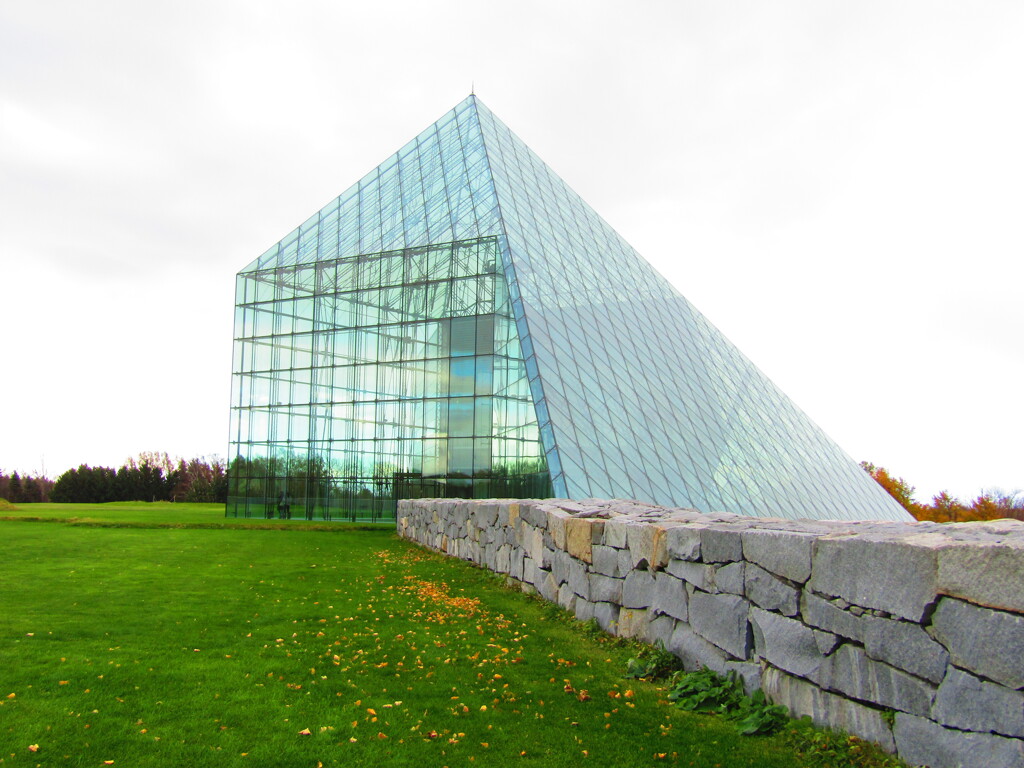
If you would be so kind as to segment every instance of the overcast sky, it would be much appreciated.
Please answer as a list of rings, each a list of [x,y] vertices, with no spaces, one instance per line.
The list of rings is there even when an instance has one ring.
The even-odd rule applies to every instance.
[[[1024,4],[1017,2],[628,2],[300,2],[0,1],[0,282],[3,286],[0,469],[57,475],[80,462],[116,466],[143,449],[189,456],[226,453],[234,274],[467,95],[471,89],[854,458],[884,465],[916,486],[921,501],[942,489],[971,498],[983,487],[1024,488],[1024,221]]]

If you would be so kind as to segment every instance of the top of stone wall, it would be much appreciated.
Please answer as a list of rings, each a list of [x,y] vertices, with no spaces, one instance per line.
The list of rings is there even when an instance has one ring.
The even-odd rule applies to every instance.
[[[798,520],[766,517],[760,518],[720,512],[702,513],[692,509],[663,507],[634,501],[593,499],[495,500],[447,500],[400,500],[399,517],[410,512],[418,501],[469,506],[479,511],[492,505],[516,505],[520,515],[546,521],[551,517],[605,523],[605,535],[626,536],[634,526],[662,529],[668,557],[699,562],[726,562],[743,558],[794,582],[806,583],[817,593],[836,597],[855,605],[919,622],[941,594],[991,608],[1024,613],[1024,522],[1015,520],[945,524],[922,522]]]

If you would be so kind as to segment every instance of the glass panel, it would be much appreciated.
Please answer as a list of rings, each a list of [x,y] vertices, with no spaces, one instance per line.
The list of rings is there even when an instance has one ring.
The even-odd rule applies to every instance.
[[[468,318],[455,318],[450,321],[451,343],[451,350],[450,354],[454,357],[469,355],[473,355],[476,350],[475,336],[476,332],[476,318],[470,317]]]
[[[450,362],[449,395],[454,396],[470,395],[474,394],[475,380],[475,358],[452,358]]]

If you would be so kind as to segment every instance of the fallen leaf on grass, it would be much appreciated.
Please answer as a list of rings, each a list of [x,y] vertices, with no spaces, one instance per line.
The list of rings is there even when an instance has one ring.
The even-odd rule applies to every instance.
[[[39,751],[39,745],[37,744],[33,744],[28,746],[28,750],[33,753]]]
[[[302,735],[306,736],[311,735],[311,733],[310,729],[306,728],[304,728],[298,732],[298,735]]]

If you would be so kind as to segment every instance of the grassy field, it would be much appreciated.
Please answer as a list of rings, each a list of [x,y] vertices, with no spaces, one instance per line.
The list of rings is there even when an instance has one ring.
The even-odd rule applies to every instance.
[[[354,525],[344,522],[311,523],[299,518],[288,520],[226,517],[224,504],[204,504],[160,502],[142,504],[135,502],[112,502],[96,504],[71,504],[53,503],[19,504],[16,510],[0,510],[0,520],[34,520],[88,525],[101,524],[121,525],[135,527],[171,527],[175,526],[200,527],[216,527],[275,528],[301,526],[305,529],[326,530],[337,530]],[[354,524],[359,527],[378,527],[394,530],[394,521],[384,523]]]
[[[90,518],[113,526],[0,520],[0,766],[408,766],[575,765],[587,760],[602,766],[703,766],[710,768],[828,765],[798,758],[786,737],[740,737],[729,721],[686,713],[669,704],[659,686],[621,677],[632,648],[586,633],[550,606],[505,588],[500,579],[479,569],[417,549],[395,537],[392,529],[360,530],[334,525],[330,534],[293,520],[266,531],[235,520],[229,528],[130,527],[167,521],[199,525],[222,521],[214,505],[29,505],[4,517]]]

